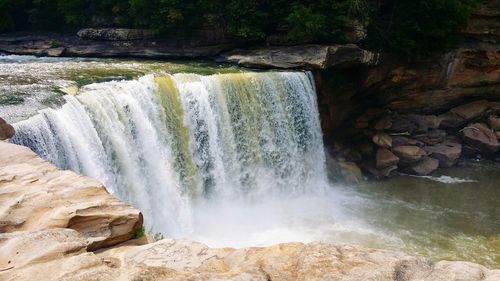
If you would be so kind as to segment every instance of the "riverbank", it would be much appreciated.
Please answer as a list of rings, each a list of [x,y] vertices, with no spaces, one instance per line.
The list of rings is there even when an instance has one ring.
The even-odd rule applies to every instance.
[[[0,276],[4,280],[29,280],[35,278],[39,280],[135,280],[139,278],[150,280],[177,280],[181,279],[226,280],[350,280],[369,279],[392,280],[497,280],[500,276],[500,270],[490,270],[480,265],[464,262],[433,261],[420,257],[414,257],[391,251],[370,249],[357,246],[316,243],[305,244],[291,243],[262,248],[233,249],[229,248],[215,249],[193,241],[165,239],[149,243],[145,239],[129,240],[141,233],[142,220],[139,211],[119,201],[108,194],[103,186],[94,180],[68,171],[60,171],[26,148],[0,141],[0,199],[4,207],[0,213],[2,232],[0,236]],[[36,206],[36,219],[30,210]]]

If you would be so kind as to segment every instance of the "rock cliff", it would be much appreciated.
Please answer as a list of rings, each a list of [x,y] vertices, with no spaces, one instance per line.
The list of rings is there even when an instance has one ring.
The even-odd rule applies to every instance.
[[[60,171],[28,149],[17,145],[0,142],[0,279],[5,280],[234,280],[401,280],[492,281],[500,279],[500,270],[490,270],[481,265],[465,262],[432,261],[426,258],[409,256],[405,254],[391,251],[364,248],[359,246],[326,244],[317,242],[308,244],[296,243],[281,244],[268,247],[236,249],[228,248],[210,248],[205,245],[194,241],[166,239],[151,243],[142,239],[130,240],[142,225],[142,217],[139,211],[121,202],[108,193],[102,185],[94,180],[68,171]]]

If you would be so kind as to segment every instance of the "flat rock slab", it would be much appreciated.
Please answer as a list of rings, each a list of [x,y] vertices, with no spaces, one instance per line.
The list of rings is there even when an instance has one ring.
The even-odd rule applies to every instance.
[[[142,225],[142,215],[140,211],[120,201],[109,193],[101,183],[88,177],[79,175],[73,172],[58,170],[55,166],[40,158],[28,148],[0,141],[0,232],[29,231],[53,228],[71,228],[81,233],[86,239],[89,249],[96,249],[113,245],[129,240]]]
[[[378,54],[364,50],[353,44],[345,45],[309,45],[245,49],[238,49],[221,54],[216,60],[217,62],[232,63],[245,67],[262,68],[275,68],[290,69],[299,68],[324,69],[339,66],[366,65],[376,65],[378,58]]]

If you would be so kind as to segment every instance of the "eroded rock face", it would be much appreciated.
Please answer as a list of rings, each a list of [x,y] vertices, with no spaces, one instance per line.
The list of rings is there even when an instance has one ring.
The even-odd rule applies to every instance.
[[[136,230],[142,226],[142,214],[136,209],[120,201],[108,193],[104,186],[96,180],[67,171],[60,171],[53,165],[41,159],[31,149],[0,141],[0,232],[29,231],[53,228],[71,228],[83,234],[87,241],[89,249],[96,249],[117,244],[132,238]]]

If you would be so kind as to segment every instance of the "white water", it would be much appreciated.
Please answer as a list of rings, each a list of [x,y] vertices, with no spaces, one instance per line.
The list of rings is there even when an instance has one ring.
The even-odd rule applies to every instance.
[[[339,194],[332,194],[328,187],[325,171],[325,160],[314,86],[308,73],[277,72],[273,73],[245,73],[204,76],[189,74],[180,74],[157,77],[146,76],[134,81],[107,82],[85,86],[76,96],[65,96],[66,104],[59,109],[46,109],[30,119],[15,124],[17,133],[13,142],[31,147],[37,153],[60,167],[82,173],[99,179],[117,196],[139,208],[144,214],[147,227],[152,232],[161,232],[166,236],[195,238],[213,245],[245,246],[270,244],[275,242],[324,240],[326,234],[337,241],[353,241],[352,231],[365,229],[336,209],[341,207],[347,200]],[[357,231],[369,235],[373,235],[369,230]]]

